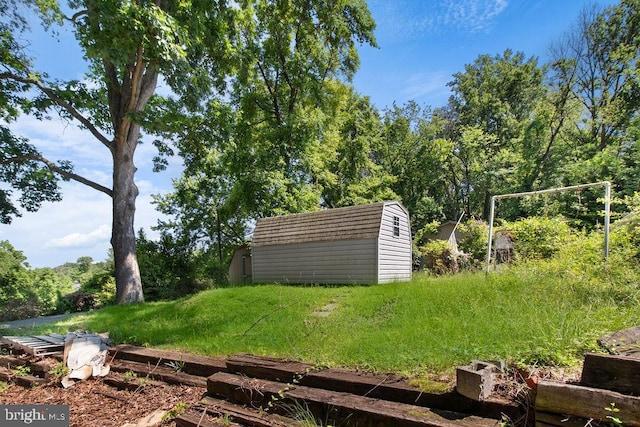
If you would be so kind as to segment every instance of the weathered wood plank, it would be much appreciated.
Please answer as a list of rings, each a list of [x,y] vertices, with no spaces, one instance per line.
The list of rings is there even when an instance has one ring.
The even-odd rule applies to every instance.
[[[443,410],[433,411],[428,408],[349,394],[301,386],[293,386],[271,381],[261,380],[220,372],[208,377],[207,388],[210,394],[224,396],[234,401],[248,404],[254,407],[270,408],[277,410],[292,404],[302,404],[319,419],[331,419],[340,425],[376,426],[381,425],[399,425],[410,427],[496,426],[497,420],[484,418]]]
[[[587,426],[589,421],[588,419],[572,416],[551,413],[536,411],[535,416],[536,426],[547,426],[570,427],[583,427]]]
[[[299,380],[302,377],[307,375],[313,371],[317,370],[313,365],[305,363],[280,359],[264,357],[260,357],[247,354],[240,354],[227,358],[226,363],[227,371],[231,373],[242,373],[248,376],[287,383],[291,382],[295,379]]]
[[[640,359],[634,357],[597,354],[589,353],[585,355],[583,370],[582,373],[581,384],[586,386],[616,391],[622,393],[636,395],[640,395]]]
[[[143,389],[147,387],[166,385],[166,383],[146,378],[134,378],[130,380],[119,379],[110,377],[105,377],[103,380],[104,383],[120,390],[134,391]]]
[[[427,407],[461,412],[493,418],[500,418],[503,413],[512,419],[516,419],[522,416],[522,409],[515,403],[510,401],[490,398],[482,402],[474,401],[455,392],[443,393],[430,393],[411,386],[405,382],[403,378],[396,375],[375,375],[341,369],[319,369],[309,364],[272,358],[268,358],[249,355],[236,355],[227,360],[228,373],[241,373],[251,377],[287,383],[296,383],[304,386],[354,394],[397,402]]]
[[[19,358],[14,356],[0,355],[0,367],[4,367],[10,369],[17,366],[24,366],[28,364],[26,360]]]
[[[56,365],[46,360],[40,360],[38,361],[30,362],[29,365],[33,373],[41,377],[48,378],[52,375],[48,372],[55,368]]]
[[[225,417],[246,426],[259,427],[300,427],[300,422],[290,418],[281,415],[258,411],[231,403],[226,401],[207,396],[201,400],[200,404],[195,406],[193,410],[200,411],[205,411],[210,414],[220,417]]]
[[[45,384],[49,382],[49,380],[43,378],[37,377],[31,375],[27,375],[19,376],[9,370],[5,368],[0,368],[0,381],[11,382],[15,383],[23,387],[35,387],[39,385]]]
[[[189,411],[174,418],[177,427],[218,427],[221,425],[219,423],[210,421],[207,419],[202,417],[202,414],[194,413],[196,412]]]
[[[605,421],[607,416],[612,414],[604,409],[614,403],[620,411],[615,415],[623,420],[625,426],[640,426],[640,397],[634,397],[611,391],[582,386],[551,382],[542,380],[538,383],[535,409],[539,411],[572,415],[585,418],[592,418],[596,420]]]
[[[62,338],[58,335],[43,335],[41,336],[35,336],[35,338],[54,344],[64,346],[65,341],[63,336]]]
[[[110,363],[111,370],[118,372],[125,372],[129,371],[137,373],[139,378],[148,378],[165,382],[171,384],[179,384],[190,385],[205,388],[207,383],[206,377],[188,374],[181,372],[179,373],[167,367],[122,360],[115,360]]]
[[[216,358],[174,351],[162,350],[129,345],[121,345],[110,349],[110,354],[112,358],[142,363],[148,363],[154,366],[167,366],[167,364],[180,364],[182,372],[189,374],[206,377],[215,373],[226,370],[226,360],[223,358]]]

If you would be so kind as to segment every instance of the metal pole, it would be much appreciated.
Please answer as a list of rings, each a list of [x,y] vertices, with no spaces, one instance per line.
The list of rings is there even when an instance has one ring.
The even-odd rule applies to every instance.
[[[609,182],[605,181],[601,182],[585,184],[564,187],[560,187],[551,189],[542,190],[527,192],[515,193],[492,196],[498,199],[507,198],[517,198],[529,196],[534,195],[554,193],[570,190],[574,190],[592,187],[605,185]]]
[[[506,198],[517,198],[541,194],[551,194],[569,190],[575,190],[597,186],[605,186],[605,211],[604,228],[605,226],[604,257],[606,261],[608,259],[609,245],[610,208],[611,198],[611,183],[606,180],[601,182],[576,185],[572,186],[527,192],[506,194],[492,196],[489,223],[488,242],[487,246],[486,263],[485,271],[488,273],[490,268],[492,240],[493,222],[494,218],[495,200]]]
[[[497,196],[492,196],[491,200],[490,213],[489,223],[488,238],[485,273],[489,273],[490,267],[491,256],[492,238],[492,234],[494,215],[495,203]]]
[[[604,231],[605,235],[604,239],[604,259],[608,261],[609,243],[609,237],[610,215],[610,210],[611,188],[611,182],[605,181],[605,208]]]

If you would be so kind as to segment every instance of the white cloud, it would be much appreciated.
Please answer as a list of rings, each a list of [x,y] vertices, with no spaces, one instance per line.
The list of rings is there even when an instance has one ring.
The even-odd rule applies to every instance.
[[[78,232],[66,235],[60,238],[54,238],[45,243],[45,248],[74,248],[79,247],[84,248],[93,246],[97,244],[108,242],[111,235],[111,226],[108,224],[102,224],[96,229],[88,233],[78,233]]]
[[[446,5],[443,18],[443,22],[445,25],[464,30],[471,33],[475,33],[483,31],[490,27],[493,23],[495,18],[506,9],[508,5],[508,1],[504,0],[449,0]]]
[[[61,182],[63,200],[55,203],[44,203],[38,212],[23,212],[23,216],[14,219],[11,225],[0,225],[0,240],[7,240],[17,249],[24,253],[29,263],[34,267],[55,266],[75,260],[82,256],[89,256],[98,261],[105,259],[109,251],[112,217],[111,198],[78,182]],[[52,161],[63,160],[71,161],[77,174],[109,188],[112,186],[112,156],[108,149],[89,132],[52,114],[52,120],[39,120],[31,116],[23,116],[9,125],[14,135],[25,137],[46,157]],[[152,174],[152,159],[158,152],[151,142],[153,137],[143,136],[144,143],[137,147],[135,161],[138,170],[135,177],[140,193],[136,203],[135,229],[145,228],[149,238],[156,238],[158,233],[149,230],[161,216],[151,203],[151,194],[164,194],[172,189],[171,178],[179,176],[182,170],[182,159],[176,156],[170,159],[167,171]],[[165,94],[169,93],[165,82],[161,79],[159,92]],[[110,140],[110,135],[104,134]]]
[[[429,96],[432,98],[445,98],[450,91],[446,85],[452,78],[450,74],[444,71],[436,71],[432,72],[420,73],[411,75],[405,84],[404,94],[406,95],[408,99],[417,99],[423,97]]]
[[[43,155],[51,160],[69,159],[74,161],[74,164],[106,170],[110,167],[112,158],[107,148],[97,141],[95,137],[87,131],[79,128],[72,123],[67,122],[56,117],[49,120],[40,120],[31,116],[22,116],[9,126],[17,136],[24,136],[41,151]]]
[[[74,261],[83,256],[89,256],[98,262],[106,259],[110,246],[112,211],[111,198],[82,184],[71,182],[63,182],[61,186],[63,193],[63,200],[55,203],[45,203],[37,213],[24,212],[22,217],[17,218],[9,225],[0,225],[0,240],[7,240],[17,249],[24,253],[29,263],[34,267],[55,266]],[[165,193],[171,189],[157,185],[150,181],[140,180],[138,184],[140,188],[140,195],[136,202],[135,230],[145,229],[149,238],[157,238],[157,233],[150,230],[161,216],[152,204],[150,194]]]
[[[379,34],[379,38],[389,41],[406,41],[420,39],[429,34],[452,33],[450,32],[473,34],[486,31],[491,28],[497,18],[509,5],[509,0],[447,0],[433,1],[397,0],[393,1],[383,0],[374,0],[370,2],[370,9],[377,12],[374,17],[380,29],[385,29],[383,34]]]

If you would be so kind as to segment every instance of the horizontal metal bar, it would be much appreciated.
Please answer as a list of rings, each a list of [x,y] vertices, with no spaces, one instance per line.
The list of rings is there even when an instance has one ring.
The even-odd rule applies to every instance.
[[[497,200],[507,198],[516,198],[528,196],[532,195],[545,194],[555,193],[567,190],[574,190],[591,187],[598,186],[605,186],[611,184],[607,181],[603,181],[601,182],[593,183],[576,185],[572,186],[562,187],[550,189],[527,192],[506,194],[496,195],[492,197]]]

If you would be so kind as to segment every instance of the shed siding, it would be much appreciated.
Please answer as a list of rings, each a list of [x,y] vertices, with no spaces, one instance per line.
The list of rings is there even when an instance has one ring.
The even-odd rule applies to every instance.
[[[252,281],[251,251],[247,245],[243,245],[235,250],[228,271],[229,282],[233,284],[251,283]]]
[[[253,246],[253,281],[259,283],[272,282],[289,283],[348,284],[371,284],[376,283],[376,238],[354,240],[320,241],[279,245]]]
[[[412,262],[411,233],[408,214],[404,208],[397,202],[386,204],[383,212],[380,229],[378,249],[378,283],[385,283],[395,281],[404,281],[411,280],[412,268]],[[394,217],[399,218],[399,236],[394,236]]]

